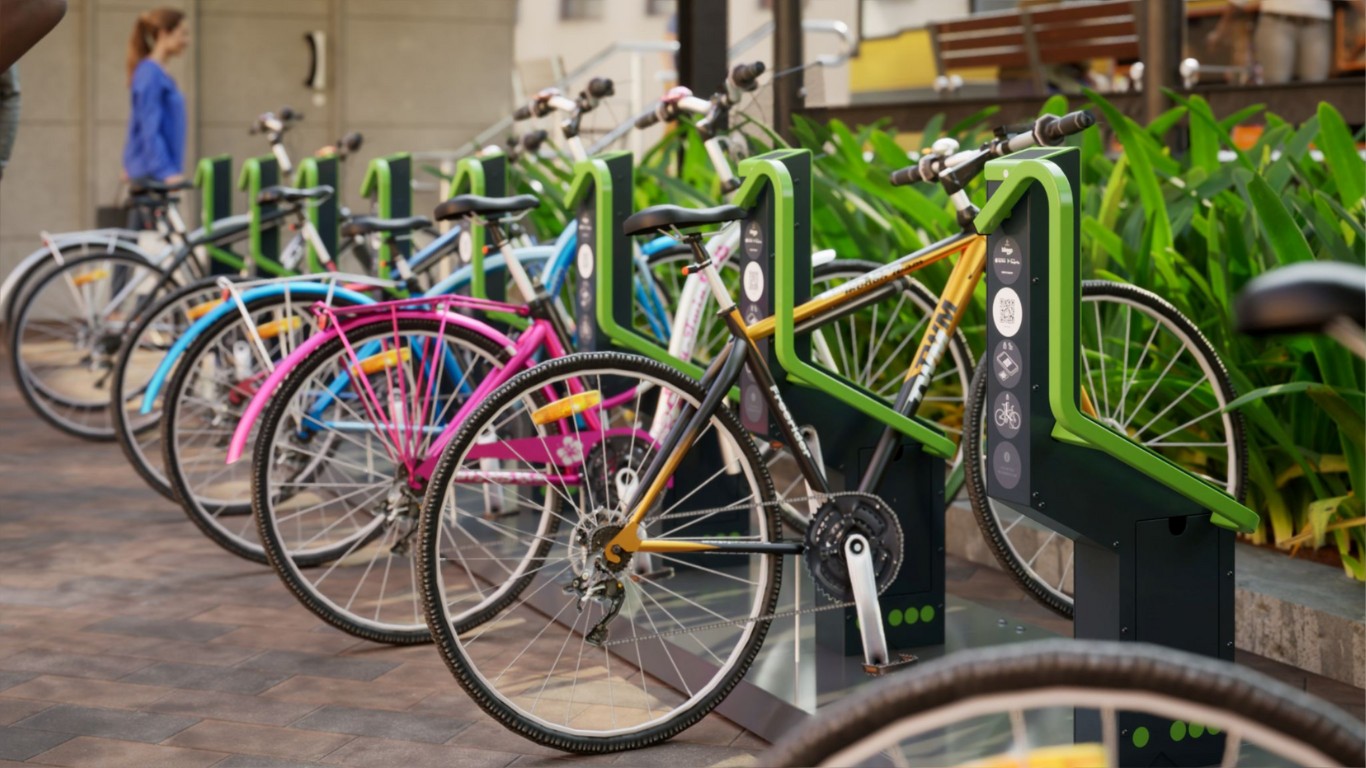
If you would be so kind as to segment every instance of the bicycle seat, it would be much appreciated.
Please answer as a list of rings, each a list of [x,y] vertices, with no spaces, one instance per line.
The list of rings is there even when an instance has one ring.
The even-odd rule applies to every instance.
[[[625,234],[634,235],[651,232],[660,232],[672,228],[684,229],[699,226],[725,223],[742,219],[747,215],[746,209],[731,205],[724,205],[710,208],[697,209],[665,204],[644,209],[627,218],[623,226]]]
[[[539,207],[540,201],[534,195],[519,195],[511,197],[493,198],[467,194],[452,198],[440,204],[435,210],[434,215],[437,220],[444,221],[458,218],[471,214],[478,214],[491,219],[501,218],[513,214]]]
[[[432,222],[427,216],[414,216],[412,217],[385,219],[373,217],[358,217],[347,222],[340,230],[341,235],[347,238],[379,232],[407,232],[418,228],[431,226]]]
[[[1237,332],[1256,335],[1320,332],[1336,317],[1345,316],[1354,320],[1359,325],[1366,325],[1366,268],[1338,262],[1305,262],[1277,269],[1261,275],[1248,283],[1235,302]]]
[[[261,205],[268,205],[283,202],[293,203],[305,200],[323,200],[335,193],[333,187],[325,185],[302,189],[279,185],[274,185],[261,190],[258,194],[256,202]]]
[[[170,184],[150,178],[140,178],[130,181],[129,191],[131,195],[164,195],[172,192],[194,188],[193,182],[187,181]]]

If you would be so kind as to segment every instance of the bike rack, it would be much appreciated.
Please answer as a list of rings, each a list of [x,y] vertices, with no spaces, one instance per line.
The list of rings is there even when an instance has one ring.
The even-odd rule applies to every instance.
[[[811,152],[804,150],[778,150],[743,161],[738,169],[744,181],[734,203],[752,211],[739,225],[744,228],[737,258],[743,280],[739,308],[748,325],[775,314],[776,328],[773,339],[756,342],[776,373],[781,367],[788,375],[778,378],[782,397],[820,437],[822,459],[833,490],[854,490],[886,424],[894,424],[906,435],[878,493],[898,515],[906,547],[901,572],[880,599],[887,642],[892,649],[943,645],[945,636],[944,459],[953,455],[953,444],[928,425],[898,415],[881,400],[812,363],[810,335],[795,335],[793,309],[811,297],[811,221],[813,176]],[[862,655],[862,642],[853,609],[816,613],[816,645],[847,656]],[[741,378],[741,417],[747,429],[759,435],[778,435],[778,427],[748,370]],[[817,692],[846,684],[841,665],[817,665]],[[819,595],[818,605],[829,602]]]
[[[230,155],[220,155],[215,157],[201,159],[197,164],[193,181],[201,196],[201,219],[205,234],[213,233],[213,224],[232,215],[232,160]],[[211,274],[236,274],[245,268],[245,261],[227,247],[216,247],[218,258],[208,260]]]
[[[700,367],[674,358],[656,342],[633,328],[633,291],[636,272],[631,239],[623,233],[623,224],[633,211],[633,154],[624,151],[601,154],[575,164],[573,180],[565,200],[576,213],[578,243],[574,267],[578,275],[576,288],[578,352],[626,349],[674,367],[697,379],[703,375]],[[705,458],[693,450],[675,472],[676,483],[667,493],[665,505],[700,486],[722,468],[720,450]],[[699,536],[748,534],[748,516],[738,512],[714,515],[702,523],[692,523],[689,528]],[[716,491],[692,495],[691,499],[701,506],[724,505],[731,497],[718,486]],[[666,520],[661,530],[666,532],[679,521]],[[679,559],[690,561],[698,555],[676,555]]]
[[[308,205],[307,214],[331,257],[335,259],[339,250],[340,206],[340,160],[334,153],[321,157],[307,157],[300,162],[296,174],[296,187],[306,188],[324,185],[332,187],[335,194],[315,205]],[[307,246],[308,271],[315,273],[323,272],[325,268],[311,242]]]
[[[491,197],[505,197],[511,194],[511,185],[509,181],[510,164],[506,155],[497,147],[489,147],[472,157],[463,158],[458,162],[450,190],[451,197],[467,194]],[[463,222],[458,245],[461,263],[473,265],[470,292],[472,297],[501,301],[506,300],[506,282],[495,280],[492,285],[488,284],[484,268],[487,228],[471,219]]]
[[[382,218],[405,218],[412,215],[412,161],[409,153],[397,153],[389,156],[372,159],[363,180],[360,193],[374,202],[376,216]],[[385,238],[379,249],[379,261],[387,266],[394,262],[394,247],[406,258],[411,255],[411,241],[407,239],[391,239]]]
[[[280,164],[274,156],[268,155],[248,159],[244,163],[238,183],[238,189],[246,192],[250,217],[248,246],[250,258],[257,275],[284,276],[290,274],[278,261],[281,250],[278,223],[288,212],[277,204],[261,205],[256,201],[261,190],[281,183]]]
[[[988,201],[976,221],[978,231],[988,234],[987,301],[988,404],[1015,402],[1023,418],[1018,432],[987,419],[992,446],[988,458],[987,493],[995,501],[1075,541],[1075,637],[1153,643],[1232,661],[1234,654],[1234,532],[1255,530],[1258,515],[1214,487],[1080,413],[1078,315],[1080,310],[1079,241],[1080,153],[1074,148],[1029,149],[986,164]],[[1120,765],[1209,765],[1222,759],[1224,737],[1173,740],[1169,721],[1128,712],[1120,717]],[[1075,725],[1077,740],[1100,741],[1100,718],[1079,715]]]

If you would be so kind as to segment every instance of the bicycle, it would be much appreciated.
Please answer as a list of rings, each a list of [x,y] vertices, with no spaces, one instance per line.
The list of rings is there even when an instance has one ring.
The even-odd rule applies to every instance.
[[[125,336],[162,296],[188,281],[185,275],[205,272],[198,255],[206,250],[212,260],[226,260],[224,247],[245,239],[250,231],[244,227],[217,228],[197,240],[184,240],[158,267],[139,257],[116,253],[68,261],[43,275],[24,297],[11,332],[11,363],[17,384],[29,405],[48,422],[70,434],[98,441],[114,439],[107,384]],[[260,203],[279,207],[262,217],[264,226],[280,226],[290,219],[297,232],[286,250],[296,256],[295,262],[284,265],[288,270],[299,266],[307,243],[334,270],[333,260],[305,213],[307,204],[332,195],[330,186],[301,191],[281,186],[262,191]],[[179,221],[172,192],[185,186],[143,183],[158,195],[159,221]],[[279,138],[290,124],[268,113],[259,120],[271,124],[272,145],[279,157],[285,156]],[[353,251],[347,248],[335,258],[344,258]]]
[[[812,721],[782,738],[758,760],[764,766],[956,765],[1027,766],[1109,766],[1151,764],[1185,750],[1197,750],[1223,765],[1359,766],[1366,752],[1361,724],[1325,702],[1245,667],[1172,649],[1142,644],[1072,640],[1043,641],[964,651],[871,686],[819,713]]]

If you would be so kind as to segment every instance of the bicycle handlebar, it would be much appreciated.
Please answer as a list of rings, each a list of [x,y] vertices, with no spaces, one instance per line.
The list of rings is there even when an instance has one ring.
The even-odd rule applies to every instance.
[[[989,141],[977,150],[947,155],[933,154],[923,157],[918,164],[896,170],[888,177],[892,186],[903,186],[917,182],[942,181],[951,193],[960,190],[985,167],[986,161],[1034,146],[1058,146],[1066,136],[1081,132],[1095,124],[1095,116],[1084,110],[1062,116],[1044,115],[1015,135]]]
[[[589,83],[586,89],[587,94],[595,99],[602,99],[614,95],[614,88],[613,81],[608,78],[597,77],[592,79]]]
[[[757,78],[765,72],[766,68],[762,61],[757,61],[752,63],[736,65],[732,70],[730,77],[730,81],[736,88],[742,91],[751,92],[757,88]]]

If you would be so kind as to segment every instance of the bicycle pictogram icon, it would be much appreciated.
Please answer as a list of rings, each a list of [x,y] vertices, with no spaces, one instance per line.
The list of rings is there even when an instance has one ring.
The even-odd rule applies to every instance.
[[[1010,400],[1006,400],[995,410],[995,420],[998,427],[1007,427],[1012,430],[1018,430],[1021,423],[1021,415],[1019,409],[1015,407]]]

